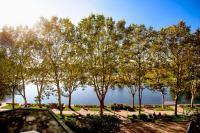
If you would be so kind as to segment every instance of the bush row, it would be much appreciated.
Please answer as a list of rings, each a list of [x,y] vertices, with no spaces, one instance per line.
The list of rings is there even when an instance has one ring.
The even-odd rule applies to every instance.
[[[74,105],[74,107],[85,108],[98,108],[100,106],[98,105]]]
[[[71,129],[75,132],[80,133],[111,133],[119,131],[119,124],[120,120],[116,116],[106,115],[102,116],[102,117],[95,115],[88,115],[84,117],[71,116],[67,116],[65,119],[65,122],[70,128]]]
[[[124,110],[133,111],[133,108],[128,105],[122,104],[112,104],[111,106],[111,110]]]
[[[178,116],[170,115],[163,114],[165,115],[157,114],[159,115],[152,114],[154,115],[150,114],[148,115],[146,114],[142,114],[140,115],[136,115],[128,116],[129,119],[133,122],[143,121],[146,122],[154,122],[156,120],[166,121],[177,122],[188,121],[191,119],[187,116],[181,115]],[[196,118],[195,116],[194,118]],[[198,118],[197,120],[199,120]]]

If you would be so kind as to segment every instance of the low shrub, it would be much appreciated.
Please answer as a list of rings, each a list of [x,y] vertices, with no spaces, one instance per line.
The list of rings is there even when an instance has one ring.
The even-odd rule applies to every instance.
[[[56,109],[60,110],[59,104],[55,103],[51,103],[49,104],[48,104],[47,108]],[[64,104],[62,104],[62,110],[64,110],[65,106],[64,108]]]
[[[124,110],[133,111],[133,107],[132,109],[129,105],[119,104],[112,104],[111,106],[111,110],[117,110],[115,111],[120,110]]]
[[[156,111],[173,111],[174,109],[170,106],[164,106],[164,108],[162,108],[161,106],[153,109]]]
[[[200,128],[200,113],[195,113],[197,114],[193,114],[190,119],[190,120],[194,122],[197,127]]]
[[[115,116],[105,115],[101,117],[102,116],[92,115],[88,115],[84,117],[72,116],[70,116],[65,119],[65,123],[74,131],[79,133],[110,133],[115,132],[119,130],[119,125],[120,119]]]
[[[148,116],[145,114],[140,114],[138,117],[139,119],[145,122],[149,121]]]
[[[98,108],[100,106],[98,105],[74,105],[74,107],[85,108]]]

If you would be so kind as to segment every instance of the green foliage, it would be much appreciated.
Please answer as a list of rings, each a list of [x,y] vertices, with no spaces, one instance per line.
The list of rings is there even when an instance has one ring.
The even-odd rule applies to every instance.
[[[119,118],[118,118],[115,116],[106,115],[102,116],[89,115],[84,117],[73,116],[69,116],[65,117],[65,121],[66,125],[68,125],[72,130],[76,132],[87,133],[95,133],[93,132],[102,133],[110,133],[114,132],[119,131]]]
[[[191,93],[191,101],[193,101],[198,92],[199,86],[200,73],[199,64],[200,60],[199,55],[200,30],[199,29],[192,33],[186,23],[181,20],[178,24],[169,26],[158,31],[148,28],[143,25],[131,24],[127,27],[125,26],[126,22],[122,20],[116,22],[110,17],[106,17],[103,15],[95,15],[93,14],[81,20],[76,27],[69,19],[54,17],[47,19],[42,17],[36,27],[30,28],[26,26],[8,27],[4,27],[0,33],[0,99],[4,98],[12,94],[11,87],[16,86],[16,90],[23,97],[26,106],[27,101],[25,92],[25,84],[34,83],[37,87],[37,94],[36,100],[40,104],[44,95],[48,96],[56,93],[61,115],[64,108],[61,103],[61,95],[69,97],[69,105],[71,105],[71,94],[81,85],[89,85],[93,87],[101,106],[101,116],[103,112],[104,101],[109,88],[111,88],[117,84],[122,87],[128,87],[133,98],[137,90],[138,91],[139,105],[139,115],[141,112],[142,90],[147,86],[153,90],[160,92],[164,103],[164,96],[169,86],[175,100],[175,107],[177,107],[177,102],[181,95],[186,91]],[[119,105],[114,108],[119,109],[131,110],[130,106],[123,106]],[[132,101],[134,107],[134,97]],[[177,114],[177,108],[174,113]]]
[[[80,111],[81,108],[80,107],[72,106],[70,109],[67,105],[64,109],[64,111],[72,111],[70,110],[76,111]]]
[[[8,109],[12,109],[12,105],[7,105],[1,108]],[[21,108],[21,106],[19,105],[15,105],[15,108]]]
[[[133,122],[138,122],[142,121],[147,122],[162,121],[178,122],[184,122],[189,121],[191,120],[190,116],[182,115],[175,116],[173,115],[165,115],[167,114],[163,115],[158,116],[160,115],[158,115],[154,116],[150,114],[149,115],[143,114],[139,115],[141,116],[137,115],[129,115],[128,118],[129,119]],[[197,120],[196,119],[195,115],[193,120]]]
[[[145,122],[148,121],[148,116],[145,114],[140,114],[138,117],[139,119]]]
[[[194,122],[197,127],[200,128],[200,113],[195,113],[197,114],[193,114],[190,118],[190,120]]]
[[[144,122],[148,122],[153,121],[153,118],[152,117],[145,114],[142,114],[138,115],[134,115],[128,116],[128,120],[129,119],[133,122],[139,122],[143,121]]]
[[[164,106],[164,108],[160,107],[154,108],[155,111],[174,111],[174,109],[170,106]]]
[[[111,106],[111,110],[116,110],[114,111],[120,110],[124,110],[133,111],[133,110],[129,105],[119,104],[112,104]]]

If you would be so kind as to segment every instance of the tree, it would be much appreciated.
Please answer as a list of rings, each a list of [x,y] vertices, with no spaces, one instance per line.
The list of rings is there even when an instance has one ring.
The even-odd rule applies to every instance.
[[[186,56],[188,57],[187,61],[188,69],[188,84],[189,90],[191,94],[191,107],[193,108],[194,106],[194,102],[195,96],[196,96],[198,91],[199,91],[198,89],[200,85],[200,80],[199,82],[200,76],[200,60],[199,56],[200,52],[200,29],[197,29],[195,33],[191,36],[191,38],[190,42],[192,42],[190,47],[189,48],[189,54]]]
[[[128,87],[130,93],[132,97],[132,107],[134,111],[135,107],[135,101],[134,103],[135,96],[136,90],[137,92],[136,82],[137,78],[136,80],[136,74],[134,70],[134,68],[135,66],[131,64],[133,63],[127,62],[129,63],[125,62],[120,62],[123,64],[120,66],[119,75],[119,82],[120,86],[124,87]]]
[[[33,43],[31,47],[32,47],[31,52],[31,61],[30,65],[29,74],[30,78],[29,78],[31,83],[34,83],[36,85],[37,93],[36,99],[35,101],[39,103],[39,107],[42,108],[41,102],[42,104],[42,100],[46,94],[47,98],[48,97],[50,93],[48,92],[52,90],[48,89],[51,88],[49,84],[52,84],[49,81],[50,78],[48,72],[48,63],[44,53],[45,53],[45,47],[40,41],[40,40],[35,33],[32,39],[34,43]],[[34,32],[36,33],[36,31],[32,31]]]
[[[134,111],[134,107],[135,101],[134,103],[135,96],[136,90],[137,92],[136,83],[136,74],[134,70],[135,70],[134,65],[129,61],[127,61],[127,52],[129,48],[127,47],[126,43],[128,43],[127,34],[127,28],[125,26],[125,21],[121,20],[117,22],[116,27],[117,28],[116,32],[119,48],[118,53],[119,53],[118,57],[119,55],[118,72],[117,85],[121,88],[126,87],[128,88],[130,93],[132,97],[132,107]]]
[[[71,44],[72,38],[73,40],[74,30],[73,25],[70,21],[69,19],[60,19],[56,17],[52,17],[50,20],[43,18],[41,18],[38,28],[40,36],[39,35],[40,43],[44,45],[44,52],[45,58],[47,62],[48,68],[48,73],[50,76],[51,77],[50,82],[54,83],[56,86],[56,90],[58,98],[59,109],[60,111],[60,115],[63,116],[62,113],[62,106],[61,99],[62,91],[61,86],[63,79],[64,59],[65,56],[66,58],[66,46]]]
[[[29,77],[28,72],[30,67],[31,55],[30,55],[32,47],[31,49],[32,42],[33,43],[35,42],[32,40],[34,36],[34,32],[32,32],[32,30],[27,27],[18,26],[12,33],[12,35],[14,40],[14,44],[11,49],[11,59],[17,66],[16,71],[17,69],[17,75],[16,75],[20,81],[20,86],[17,87],[17,89],[19,93],[22,97],[24,99],[25,107],[27,106],[27,101],[26,94],[25,90],[26,88],[25,86],[27,82]]]
[[[146,71],[148,67],[149,59],[150,56],[149,51],[149,47],[151,43],[150,36],[150,30],[149,30],[143,25],[133,25],[133,24],[129,26],[127,30],[127,43],[124,44],[124,47],[126,47],[125,54],[126,52],[126,61],[130,63],[132,63],[132,72],[134,72],[136,76],[135,83],[135,88],[136,86],[138,91],[139,105],[139,115],[141,114],[141,110],[142,94],[142,90],[144,89],[145,85],[145,79]]]
[[[13,57],[12,54],[13,48],[15,44],[13,35],[14,29],[11,27],[3,27],[3,29],[1,33],[0,34],[0,49],[2,54],[1,55],[2,59],[1,57],[1,78],[4,80],[1,80],[1,89],[3,89],[2,92],[4,92],[8,95],[11,95],[12,92],[12,106],[13,110],[15,108],[15,104],[14,97],[16,93],[16,91],[19,87],[20,82],[19,81],[18,74],[19,76],[18,69],[18,65],[13,61]],[[4,97],[5,97],[4,93],[2,93]]]
[[[72,34],[71,39],[69,44],[65,45],[65,54],[63,58],[64,60],[63,78],[62,83],[63,81],[63,85],[65,96],[69,97],[68,98],[68,107],[71,108],[71,103],[72,93],[81,85],[83,85],[84,79],[83,63],[82,58],[80,58],[78,50],[79,49],[78,40],[76,34],[75,25],[74,27],[70,22],[68,26],[72,29],[71,34]]]
[[[163,29],[162,28],[161,33],[164,37],[165,41],[165,45],[167,46],[168,50],[168,60],[169,64],[168,66],[168,70],[170,74],[169,84],[170,86],[170,91],[174,94],[175,104],[175,109],[174,114],[177,115],[177,108],[178,100],[181,95],[185,90],[186,86],[187,70],[187,59],[189,43],[188,39],[190,38],[190,31],[189,27],[186,26],[185,22],[180,21],[177,25],[175,25],[171,26],[165,29]]]
[[[113,77],[117,74],[115,72],[117,64],[117,54],[118,46],[116,42],[115,27],[115,25],[112,19],[113,18],[106,18],[102,15],[91,15],[88,17],[83,19],[78,25],[78,32],[80,40],[80,46],[82,50],[82,57],[84,61],[85,64],[86,74],[88,78],[88,84],[95,88],[94,89],[100,103],[100,113],[101,117],[103,115],[104,101],[106,95],[109,88],[113,85],[114,81]]]
[[[71,108],[71,102],[72,94],[77,88],[78,87],[81,85],[82,85],[83,75],[84,72],[82,71],[83,69],[79,63],[77,62],[75,63],[71,63],[73,64],[67,63],[65,63],[66,69],[64,71],[64,77],[63,81],[64,85],[64,90],[67,94],[65,95],[67,96],[69,100],[68,103],[68,107]]]
[[[150,49],[151,55],[151,64],[147,72],[146,77],[151,90],[160,92],[162,101],[162,108],[164,108],[164,96],[166,93],[167,89],[169,85],[168,86],[168,81],[169,75],[167,69],[168,64],[167,59],[167,49],[166,45],[163,44],[163,39],[159,32],[154,32],[153,39],[154,39],[153,44],[152,44]]]
[[[1,92],[0,96],[0,100],[2,100],[6,98],[6,96],[7,96],[11,95],[10,86],[11,88],[10,84],[10,80],[8,75],[8,71],[7,70],[9,69],[6,69],[10,66],[8,66],[8,62],[5,50],[4,49],[0,47],[0,76],[1,74],[0,79],[0,92]]]

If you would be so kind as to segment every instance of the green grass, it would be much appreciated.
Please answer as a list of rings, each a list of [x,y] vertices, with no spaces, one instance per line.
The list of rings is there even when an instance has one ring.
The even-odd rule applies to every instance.
[[[155,108],[152,110],[159,111],[173,111],[174,109],[173,108],[169,106],[165,106],[164,108],[161,107]]]
[[[81,108],[80,107],[72,106],[72,109],[71,109],[67,107],[64,108],[64,111],[72,111],[72,110],[76,111],[80,111]]]
[[[177,116],[172,116],[172,121],[175,122],[182,122],[190,120],[189,119],[189,117],[184,115],[179,115]]]
[[[37,105],[33,106],[29,106],[29,108],[41,108]],[[42,108],[46,108],[46,106],[42,106]]]
[[[1,108],[5,109],[12,109],[12,105],[7,105]],[[15,105],[15,108],[23,108],[25,106]],[[40,107],[35,105],[33,106],[29,106],[29,108],[38,108]],[[42,106],[42,108],[47,108],[44,106]]]
[[[91,111],[99,111],[101,109],[98,107],[93,107],[88,109]]]
[[[89,110],[92,111],[99,111],[100,109],[100,107],[90,107]],[[109,106],[105,106],[106,110],[105,108],[104,111],[111,111],[111,107]]]
[[[1,108],[5,109],[12,109],[12,105],[7,105]],[[15,105],[15,108],[21,108],[21,106],[19,105]]]
[[[168,116],[163,116],[159,119],[157,120],[160,121],[165,121],[166,120],[172,122],[186,122],[190,120],[190,117],[185,115],[180,115],[176,116],[172,115],[166,115]]]
[[[192,108],[187,106],[183,106],[185,107],[182,107],[186,113],[188,113],[192,111],[200,112],[198,111],[200,111],[200,107],[196,107]]]

